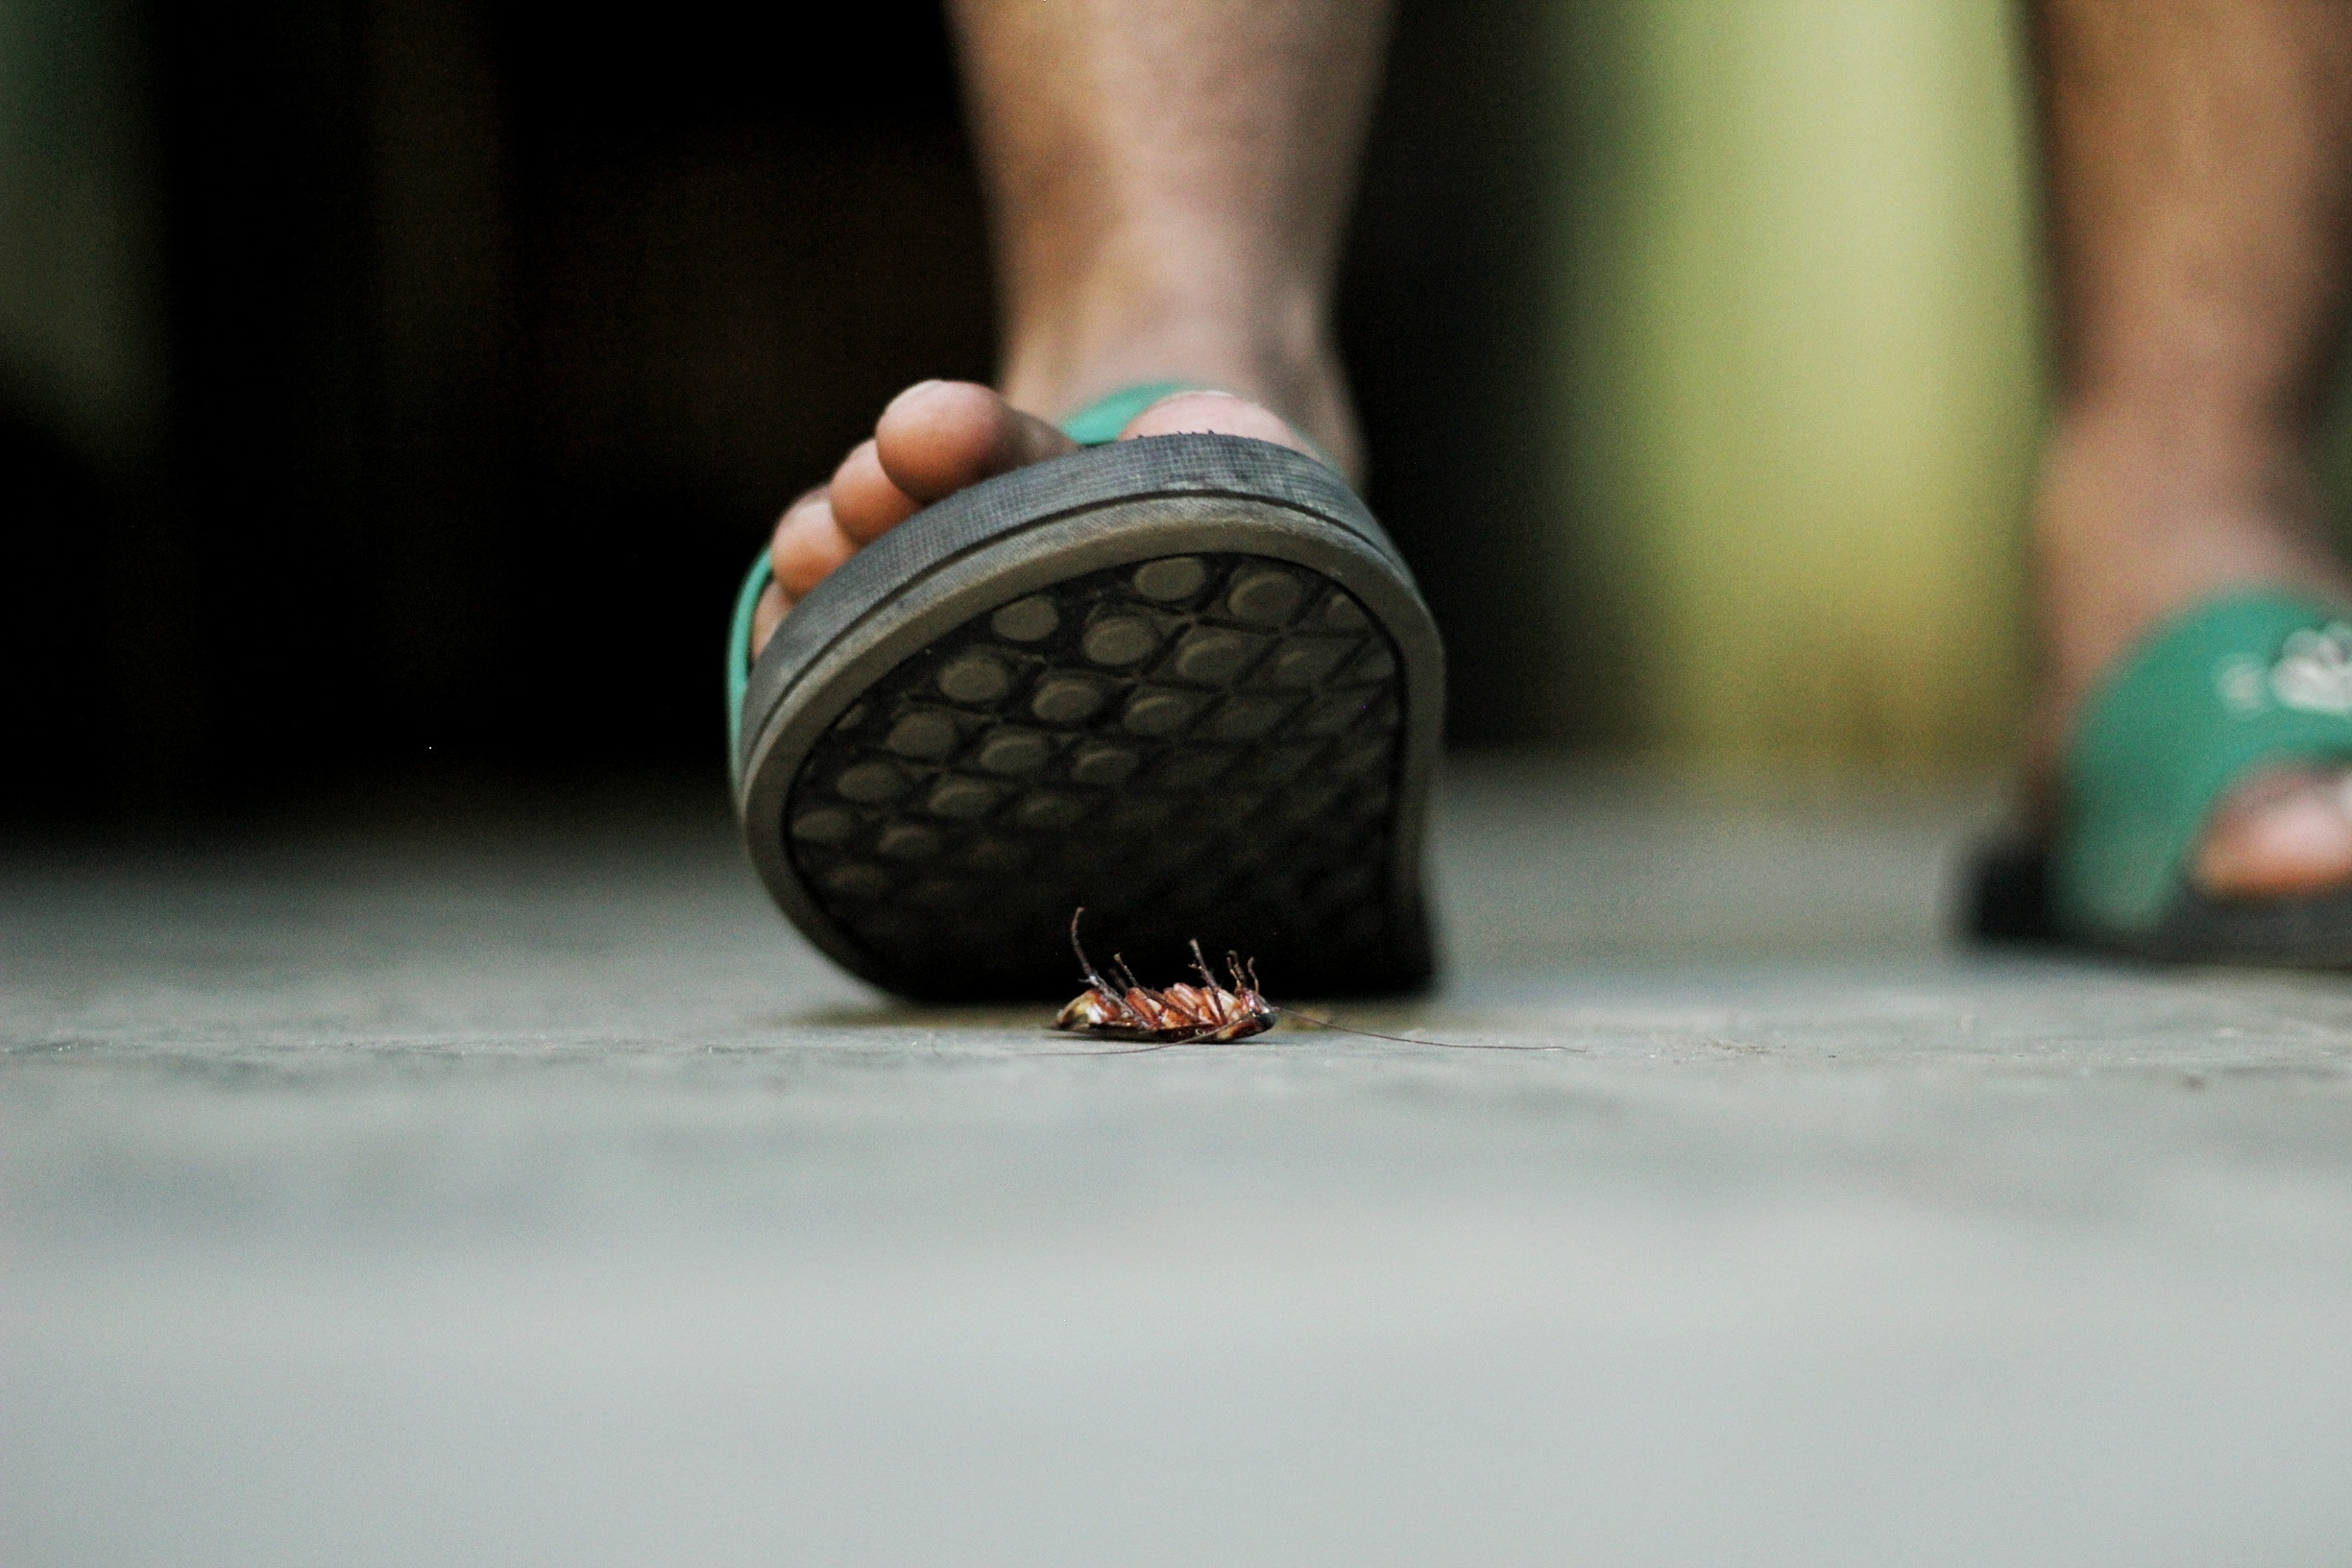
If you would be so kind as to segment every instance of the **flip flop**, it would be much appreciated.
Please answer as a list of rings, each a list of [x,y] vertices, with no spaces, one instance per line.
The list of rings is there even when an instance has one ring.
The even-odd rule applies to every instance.
[[[1165,383],[1106,398],[1064,425],[1085,449],[989,479],[924,510],[863,549],[796,604],[756,662],[749,657],[752,609],[769,577],[764,550],[739,598],[726,656],[734,803],[752,864],[784,914],[829,955],[879,987],[927,1001],[1057,996],[1072,989],[1071,917],[1083,905],[1092,947],[1122,953],[1147,983],[1167,983],[1190,966],[1189,941],[1255,957],[1270,981],[1294,994],[1390,993],[1423,984],[1434,967],[1420,878],[1424,823],[1442,727],[1443,657],[1437,632],[1407,567],[1378,524],[1330,467],[1280,446],[1215,434],[1113,440],[1132,415],[1178,386]]]
[[[2287,898],[2220,898],[2198,891],[2188,879],[2188,865],[2213,810],[2240,783],[2266,767],[2352,761],[2352,628],[2343,612],[2317,600],[2265,590],[2217,599],[2179,615],[2151,634],[2090,699],[2065,761],[2066,806],[2050,849],[1999,851],[1978,866],[1973,933],[1990,941],[2052,941],[2164,961],[2327,968],[2352,967],[2352,889]]]

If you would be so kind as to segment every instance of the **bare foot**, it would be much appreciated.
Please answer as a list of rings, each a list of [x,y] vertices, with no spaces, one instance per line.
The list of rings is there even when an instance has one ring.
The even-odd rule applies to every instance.
[[[884,410],[873,437],[852,449],[827,484],[805,494],[786,511],[774,533],[769,551],[774,577],[756,607],[752,645],[756,657],[795,602],[861,549],[927,505],[989,477],[1078,448],[1055,424],[1014,407],[995,391],[976,383],[932,380],[906,389]],[[1183,433],[1218,433],[1255,438],[1312,454],[1314,449],[1283,419],[1259,404],[1223,392],[1176,393],[1146,407],[1123,428],[1120,440]]]
[[[2317,537],[2316,503],[2308,477],[2291,458],[2219,461],[2158,434],[2080,420],[2061,433],[2045,467],[2038,506],[2043,631],[2049,664],[2037,725],[2036,770],[2049,781],[2080,706],[2101,678],[2163,619],[2221,592],[2267,586],[2297,591],[2352,605],[2352,586]],[[2191,880],[2208,895],[2244,898],[2294,896],[2352,885],[2352,772],[2294,766],[2246,780],[2216,808],[2191,863]]]

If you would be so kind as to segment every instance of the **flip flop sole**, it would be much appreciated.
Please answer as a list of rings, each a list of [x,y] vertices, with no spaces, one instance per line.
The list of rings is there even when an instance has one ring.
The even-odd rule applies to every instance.
[[[2220,900],[2192,891],[2184,893],[2151,932],[2112,942],[2112,951],[2170,963],[2324,970],[2352,969],[2352,896],[2341,892],[2296,898]]]
[[[2198,842],[2218,804],[2244,780],[2280,766],[2339,766],[2352,760],[2352,629],[2340,605],[2270,587],[2235,591],[2188,607],[2152,629],[2105,675],[2076,718],[2065,757],[2063,805],[2042,846],[2013,846],[1979,862],[1974,929],[1988,940],[2053,940],[2094,951],[2171,963],[2340,969],[2352,966],[2352,893],[2340,889],[2304,897],[2218,898],[2198,890],[2191,873]]]
[[[788,917],[838,962],[886,990],[935,1001],[1059,995],[1078,981],[1067,937],[1073,909],[1086,906],[1090,939],[1156,984],[1179,977],[1195,936],[1214,954],[1236,949],[1291,995],[1399,991],[1424,983],[1433,966],[1419,874],[1424,822],[1442,721],[1443,657],[1435,628],[1394,547],[1352,494],[1324,466],[1268,443],[1200,434],[1120,442],[1002,475],[929,508],[861,553],[797,605],[752,670],[741,717],[736,802],[754,867]]]
[[[2140,934],[2069,938],[2060,931],[2049,906],[2048,858],[2037,847],[2006,846],[1983,851],[1975,861],[1963,934],[1977,945],[2077,949],[2168,964],[2332,970],[2352,969],[2352,894],[2342,891],[2299,898],[2217,900],[2192,889],[2182,891],[2155,928]]]

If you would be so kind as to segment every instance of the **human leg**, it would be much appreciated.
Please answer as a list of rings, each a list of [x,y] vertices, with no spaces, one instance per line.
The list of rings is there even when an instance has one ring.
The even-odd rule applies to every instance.
[[[2043,0],[2039,19],[2062,393],[2060,418],[2037,495],[2036,533],[2046,684],[2039,726],[2043,768],[2049,770],[2088,693],[2143,635],[2173,614],[2233,588],[2282,586],[2352,606],[2352,583],[2322,543],[2311,468],[2314,425],[2342,331],[2352,258],[2352,7],[2341,0]],[[2295,768],[2250,780],[2212,818],[2191,868],[2197,885],[2221,896],[2286,896],[2352,883],[2352,807],[2340,775]]]
[[[758,607],[754,645],[764,645],[794,598],[915,510],[981,479],[1072,448],[1051,422],[1119,387],[1164,379],[1224,389],[1233,396],[1179,395],[1142,412],[1126,435],[1201,431],[1259,437],[1330,455],[1351,476],[1361,465],[1356,433],[1327,320],[1332,272],[1385,35],[1384,7],[1343,0],[1208,0],[1170,8],[1118,0],[960,0],[953,7],[998,253],[1005,352],[998,389],[929,381],[903,393],[827,485],[796,500],[778,526],[771,550],[776,578]]]
[[[1006,299],[1004,390],[931,381],[902,393],[832,479],[787,513],[729,640],[735,804],[754,867],[787,917],[846,968],[901,994],[948,999],[1043,994],[1067,983],[1070,910],[1083,905],[1145,973],[1181,966],[1194,937],[1253,954],[1305,991],[1398,990],[1431,973],[1419,845],[1443,719],[1443,660],[1435,630],[1399,555],[1342,478],[1356,467],[1354,433],[1325,320],[1337,239],[1379,45],[1380,12],[1333,0],[1211,0],[1185,6],[971,0],[958,12]],[[1132,414],[1113,441],[1081,454],[1072,435],[1100,442],[1151,385],[1230,388],[1168,396]]]

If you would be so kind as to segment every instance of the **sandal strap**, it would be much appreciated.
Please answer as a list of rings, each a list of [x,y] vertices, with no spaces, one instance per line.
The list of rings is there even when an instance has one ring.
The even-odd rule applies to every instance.
[[[773,575],[771,555],[764,544],[758,552],[736,599],[726,643],[724,689],[731,777],[740,766],[741,718],[750,675],[752,635],[757,604]]]
[[[1060,422],[1061,431],[1081,446],[1103,446],[1115,441],[1128,422],[1152,404],[1176,393],[1216,390],[1198,383],[1172,380],[1141,384],[1117,391],[1092,402]]]
[[[2209,601],[2162,624],[2130,654],[2087,704],[2067,756],[2066,809],[2051,871],[2059,923],[2077,935],[2137,935],[2153,930],[2182,892],[2191,855],[2216,805],[2247,775],[2271,764],[2352,760],[2352,615],[2320,599],[2266,589]]]

